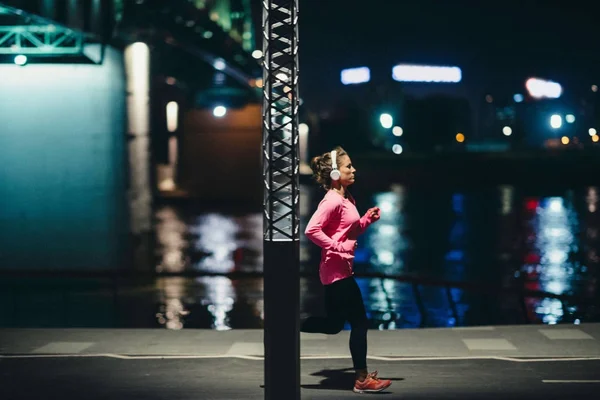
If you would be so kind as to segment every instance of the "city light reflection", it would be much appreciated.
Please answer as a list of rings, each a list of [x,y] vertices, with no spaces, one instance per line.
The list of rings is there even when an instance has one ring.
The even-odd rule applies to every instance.
[[[409,246],[402,232],[406,229],[404,216],[405,198],[405,188],[395,184],[389,192],[377,193],[372,198],[373,204],[381,209],[381,219],[367,230],[363,239],[359,239],[359,247],[356,252],[357,256],[356,262],[366,262],[370,266],[369,270],[389,274],[400,274],[404,266],[402,253],[406,252]],[[396,329],[401,323],[402,314],[397,311],[401,303],[410,302],[410,295],[406,296],[403,292],[403,284],[391,279],[374,279],[356,278],[365,299],[372,329]],[[357,265],[356,269],[361,269]]]
[[[455,193],[452,197],[452,210],[454,215],[454,219],[450,229],[450,233],[448,239],[448,250],[445,256],[444,270],[444,274],[449,280],[456,281],[465,281],[466,244],[468,240],[467,231],[466,196],[462,193]],[[446,320],[446,326],[451,326],[460,325],[464,319],[464,315],[468,309],[468,305],[463,302],[464,291],[456,288],[452,290],[447,294],[444,288],[438,288],[436,295],[436,302],[443,305],[438,308],[436,316],[442,320]]]
[[[201,300],[201,304],[206,306],[214,318],[213,328],[217,330],[229,330],[231,327],[227,315],[232,309],[237,297],[230,278],[219,276],[205,276],[196,278],[196,282],[200,284],[203,295]]]
[[[505,216],[511,214],[513,210],[514,196],[514,187],[509,185],[500,185],[501,207],[501,215]]]
[[[156,212],[155,216],[157,223],[155,228],[158,242],[161,247],[161,259],[157,267],[157,271],[180,272],[185,269],[185,261],[184,250],[186,246],[186,242],[184,239],[184,235],[187,230],[187,226],[177,214],[177,211],[171,207],[164,207]]]
[[[211,213],[190,217],[175,207],[166,206],[158,209],[155,214],[156,223],[155,227],[160,253],[157,266],[157,272],[182,272],[189,268],[207,272],[227,273],[236,270],[258,271],[262,269],[262,241],[261,228],[262,220],[260,214],[249,214],[237,217],[223,214]],[[210,327],[219,330],[231,329],[230,318],[243,326],[256,317],[262,320],[264,316],[264,306],[262,298],[262,280],[253,281],[247,280],[239,285],[243,298],[237,295],[238,291],[229,277],[223,276],[202,276],[195,279],[180,277],[166,277],[157,279],[157,287],[159,294],[159,304],[156,316],[158,323],[169,329],[177,330],[185,327],[187,318],[204,327],[206,322],[206,314],[210,315]],[[197,312],[203,315],[192,315]]]
[[[532,244],[530,260],[535,262],[523,266],[522,271],[527,277],[526,288],[537,289],[559,295],[571,292],[574,288],[574,272],[577,267],[569,255],[577,251],[578,245],[575,235],[578,229],[577,216],[572,204],[562,197],[550,197],[541,199],[531,221],[532,228],[536,234]],[[557,324],[565,317],[561,300],[548,298],[541,299],[530,298],[526,301],[530,311],[545,324]]]
[[[182,277],[167,277],[158,279],[156,284],[160,291],[160,300],[159,309],[156,315],[156,319],[160,325],[164,325],[167,329],[176,330],[181,330],[184,326],[184,318],[190,313],[185,307],[182,300],[187,295],[186,290],[187,279]]]
[[[198,238],[192,243],[195,250],[203,252],[207,255],[192,266],[197,269],[209,272],[228,272],[234,269],[235,263],[233,257],[234,252],[238,247],[236,236],[239,231],[239,225],[230,217],[214,213],[198,216],[190,228],[190,233],[194,234]]]
[[[374,196],[375,205],[381,209],[381,219],[371,227],[368,233],[366,241],[367,249],[370,255],[370,261],[374,267],[389,273],[400,273],[404,266],[404,258],[400,256],[409,246],[409,245],[402,233],[404,228],[405,218],[403,211],[405,198],[405,190],[402,186],[397,186],[390,192],[379,193]]]
[[[573,193],[551,197],[517,197],[514,186],[507,185],[494,188],[497,207],[475,211],[467,206],[478,201],[469,193],[445,192],[435,201],[428,192],[393,184],[388,191],[374,193],[367,199],[358,199],[359,211],[374,205],[382,209],[382,219],[369,228],[359,240],[356,252],[355,272],[375,272],[393,275],[415,274],[460,282],[476,282],[490,277],[490,271],[482,271],[482,265],[493,268],[495,264],[485,264],[495,257],[511,269],[510,277],[523,278],[523,288],[547,291],[554,294],[595,293],[596,280],[587,278],[598,262],[597,247],[600,236],[597,225],[598,188],[586,188],[579,198],[583,214],[577,214]],[[189,269],[227,274],[233,271],[262,271],[262,219],[260,213],[239,216],[213,213],[193,214],[176,207],[162,207],[156,213],[156,231],[161,247],[156,270],[177,272]],[[511,309],[504,297],[488,302],[481,295],[457,288],[447,289],[429,285],[419,285],[420,299],[410,283],[388,279],[357,277],[373,329],[399,329],[404,327],[473,325],[483,320],[496,321],[515,320],[518,309]],[[168,329],[202,327],[223,330],[234,328],[260,327],[264,318],[263,287],[261,278],[243,278],[232,281],[228,276],[164,279],[159,286],[161,303],[157,315],[157,321]],[[530,320],[548,324],[585,321],[580,304],[562,303],[555,299],[526,297],[526,305]],[[301,279],[301,313],[319,313],[323,311],[323,290],[318,278]],[[301,261],[304,272],[316,272],[321,251],[301,235]],[[320,188],[303,188],[300,215],[302,229],[322,194]],[[498,241],[481,229],[498,229],[499,247],[480,248],[479,244],[498,246]],[[579,252],[584,257],[581,262],[573,256]],[[517,206],[523,204],[522,212]]]

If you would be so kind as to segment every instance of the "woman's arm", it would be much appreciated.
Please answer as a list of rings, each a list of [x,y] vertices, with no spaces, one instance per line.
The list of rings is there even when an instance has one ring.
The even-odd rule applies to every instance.
[[[359,220],[359,226],[356,233],[357,236],[362,234],[372,223],[377,221],[380,217],[380,209],[377,207],[373,207],[368,210]]]

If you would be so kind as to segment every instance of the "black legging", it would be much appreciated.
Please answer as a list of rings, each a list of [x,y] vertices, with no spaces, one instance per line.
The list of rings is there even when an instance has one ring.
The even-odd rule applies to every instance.
[[[325,302],[327,317],[310,317],[303,322],[301,329],[302,332],[312,333],[335,334],[339,333],[343,328],[346,321],[350,321],[351,329],[349,344],[351,354],[354,366],[354,369],[366,369],[367,339],[368,322],[361,293],[354,277],[349,277],[335,282],[329,285],[325,285]]]

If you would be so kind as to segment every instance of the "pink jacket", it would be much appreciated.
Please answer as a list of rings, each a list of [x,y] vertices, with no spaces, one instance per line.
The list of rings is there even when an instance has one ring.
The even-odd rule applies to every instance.
[[[353,268],[354,252],[357,239],[373,221],[366,214],[361,218],[355,205],[355,201],[351,196],[345,198],[334,190],[328,190],[309,222],[305,230],[305,234],[308,238],[322,249],[319,271],[322,284],[328,285],[353,275]]]

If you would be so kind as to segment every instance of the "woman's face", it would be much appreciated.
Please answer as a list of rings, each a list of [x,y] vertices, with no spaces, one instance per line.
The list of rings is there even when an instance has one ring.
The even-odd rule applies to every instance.
[[[350,185],[354,183],[355,179],[355,174],[356,170],[353,166],[350,157],[346,155],[339,157],[337,161],[338,167],[340,174],[340,184],[345,187]]]

